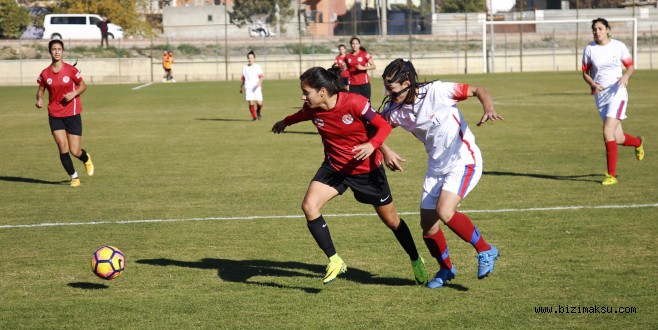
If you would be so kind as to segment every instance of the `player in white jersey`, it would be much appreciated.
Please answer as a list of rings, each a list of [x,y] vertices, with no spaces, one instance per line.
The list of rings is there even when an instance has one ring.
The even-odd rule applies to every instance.
[[[607,167],[606,178],[602,181],[602,185],[612,185],[617,183],[616,168],[618,149],[617,145],[630,146],[635,147],[636,158],[641,161],[644,157],[643,140],[641,136],[635,137],[624,133],[621,124],[621,120],[625,119],[628,100],[627,84],[634,71],[633,60],[625,44],[609,37],[610,29],[608,21],[600,17],[592,21],[592,30],[594,41],[584,48],[582,63],[583,78],[590,85],[592,93],[595,97],[595,102],[603,123],[603,135],[606,149]],[[626,69],[624,74],[622,70],[622,64]]]
[[[245,93],[245,98],[249,105],[249,110],[252,116],[252,121],[261,120],[261,112],[263,104],[262,84],[263,76],[263,72],[260,66],[255,61],[256,57],[254,52],[250,51],[247,55],[248,64],[243,67],[241,80],[240,93]],[[255,108],[254,102],[256,106]]]
[[[464,214],[457,211],[458,204],[476,185],[482,175],[482,158],[474,137],[462,115],[455,104],[471,96],[477,96],[484,108],[484,114],[477,126],[489,120],[504,119],[495,112],[492,101],[487,89],[466,84],[435,81],[424,83],[418,83],[417,73],[412,63],[408,60],[396,59],[387,66],[382,77],[387,93],[382,114],[392,127],[399,126],[410,132],[424,144],[429,157],[427,170],[424,181],[420,208],[421,226],[423,230],[423,239],[431,254],[438,261],[440,268],[433,280],[426,285],[430,288],[439,288],[455,277],[456,271],[450,260],[445,237],[439,225],[440,220],[465,241],[471,243],[478,253],[478,278],[482,279],[493,271],[494,263],[498,256],[498,250],[495,246],[487,244],[470,219]],[[384,156],[385,163],[390,169],[403,171],[400,163],[405,160],[384,144],[380,148]]]

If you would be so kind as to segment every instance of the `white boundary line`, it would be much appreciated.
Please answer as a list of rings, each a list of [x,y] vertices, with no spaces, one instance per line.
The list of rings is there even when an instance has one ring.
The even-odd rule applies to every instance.
[[[152,82],[150,82],[139,86],[137,86],[131,89],[133,90],[137,90],[151,85],[152,84],[154,83]]]
[[[112,224],[156,223],[173,222],[207,221],[226,220],[248,220],[271,219],[303,218],[303,215],[288,215],[276,216],[224,217],[191,218],[169,219],[128,220],[106,221],[77,222],[63,223],[58,222],[52,223],[43,223],[19,225],[0,225],[0,229],[25,228],[68,226]],[[464,210],[463,213],[492,213],[515,212],[553,211],[592,209],[616,209],[633,208],[658,207],[658,203],[652,204],[611,205],[597,206],[564,206],[537,208],[503,209],[487,210]],[[376,216],[376,213],[358,213],[356,214],[325,214],[326,217],[345,217],[368,216]],[[416,215],[420,212],[399,212],[400,215]]]

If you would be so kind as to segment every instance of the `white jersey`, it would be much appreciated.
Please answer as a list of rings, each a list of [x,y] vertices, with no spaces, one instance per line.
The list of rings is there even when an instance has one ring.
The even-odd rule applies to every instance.
[[[588,72],[594,81],[605,89],[617,83],[622,75],[622,65],[629,68],[633,63],[632,58],[625,44],[615,39],[611,39],[606,45],[600,45],[595,42],[590,43],[584,48],[582,60],[582,68],[583,72]]]
[[[400,106],[391,102],[387,103],[382,113],[383,117],[394,127],[399,126],[410,132],[425,145],[428,156],[428,172],[447,173],[455,166],[473,164],[480,166],[482,162],[481,153],[475,142],[475,138],[462,115],[456,106],[456,103],[467,98],[469,85],[465,84],[436,81],[423,85],[419,90],[419,95],[413,105],[407,104]]]
[[[259,81],[263,76],[263,72],[261,68],[258,64],[255,63],[251,65],[244,65],[242,72],[242,79],[244,82],[244,88],[247,90],[253,90],[257,86]]]

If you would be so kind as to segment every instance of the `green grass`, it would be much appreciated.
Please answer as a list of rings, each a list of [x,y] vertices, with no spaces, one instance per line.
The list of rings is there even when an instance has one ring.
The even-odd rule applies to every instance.
[[[300,95],[298,81],[268,81],[265,85],[264,121],[252,124],[237,82],[156,84],[135,91],[128,85],[92,85],[83,96],[84,148],[92,154],[96,169],[95,177],[81,175],[82,187],[71,189],[48,128],[46,111],[33,108],[36,87],[0,87],[0,160],[0,328],[130,328],[134,329],[251,328],[653,328],[658,322],[656,227],[658,192],[656,145],[658,95],[653,91],[658,72],[638,71],[631,80],[628,119],[623,124],[627,133],[645,135],[647,155],[643,162],[635,161],[632,148],[620,148],[618,186],[601,187],[606,162],[599,118],[585,84],[578,73],[509,74],[441,77],[489,87],[503,121],[476,127],[482,109],[475,98],[460,104],[483,152],[486,171],[477,188],[463,201],[461,209],[469,214],[485,238],[502,250],[493,276],[477,281],[475,251],[450,231],[445,231],[458,275],[445,289],[431,290],[413,285],[410,263],[388,229],[377,219],[371,207],[355,202],[350,192],[330,202],[325,211],[337,249],[348,265],[347,276],[325,287],[321,284],[326,259],[309,234],[299,207],[308,182],[322,161],[321,140],[310,123],[297,124],[280,136],[268,132],[274,122],[299,109]],[[427,157],[421,144],[399,128],[386,141],[407,160],[404,173],[388,173],[397,207],[412,229],[416,243],[431,272],[437,271],[419,233],[417,207]],[[107,283],[90,272],[90,253],[103,244],[118,246],[127,255],[126,273]],[[636,314],[535,314],[535,307],[568,307],[635,307]],[[381,86],[374,80],[373,104],[381,102]],[[645,204],[653,206],[603,209],[607,205],[633,206]],[[85,172],[81,162],[74,160],[77,171]],[[60,224],[51,226],[17,227],[40,224]],[[135,220],[180,220],[151,222]]]

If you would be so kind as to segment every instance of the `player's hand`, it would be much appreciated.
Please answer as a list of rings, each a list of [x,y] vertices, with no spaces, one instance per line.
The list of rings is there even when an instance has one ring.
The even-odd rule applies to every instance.
[[[626,87],[628,84],[628,77],[624,76],[622,76],[619,81],[618,84],[619,87]]]
[[[592,91],[595,93],[599,93],[599,92],[603,91],[603,87],[602,86],[598,84],[594,84],[592,87]]]
[[[241,87],[239,91],[240,94],[244,93],[243,92],[243,88]]]
[[[284,131],[286,127],[286,125],[284,121],[282,120],[277,122],[273,125],[273,126],[271,130],[274,133],[278,134]]]
[[[404,171],[401,165],[401,162],[406,162],[406,159],[403,158],[393,150],[389,148],[380,148],[380,152],[381,150],[385,164],[390,170],[395,171],[399,170],[400,172]]]
[[[354,157],[354,158],[358,160],[364,160],[368,158],[374,151],[375,150],[373,145],[369,142],[356,146],[351,150],[356,153]]]
[[[491,120],[492,121],[501,120],[505,119],[494,111],[496,110],[490,109],[492,110],[485,111],[481,119],[478,123],[477,126],[480,126],[487,121]]]
[[[77,95],[78,94],[74,91],[73,91],[66,94],[65,94],[63,99],[67,102],[69,102],[74,99]]]

